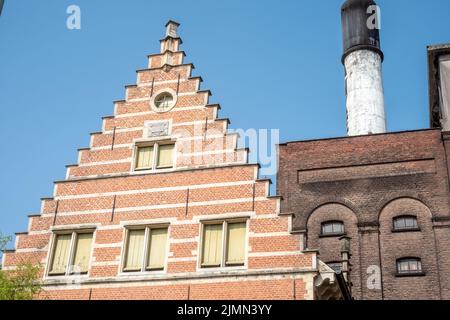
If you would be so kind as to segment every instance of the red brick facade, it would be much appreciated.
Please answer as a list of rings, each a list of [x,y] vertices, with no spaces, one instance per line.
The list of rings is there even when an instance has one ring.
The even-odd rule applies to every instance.
[[[149,56],[148,68],[137,72],[137,85],[126,86],[125,100],[116,102],[113,116],[104,117],[101,132],[92,133],[89,148],[80,149],[78,163],[67,167],[67,175],[65,180],[55,182],[54,197],[42,199],[42,208],[39,214],[30,216],[28,232],[17,234],[15,250],[6,252],[3,258],[3,269],[8,270],[22,262],[40,263],[42,268],[43,291],[38,298],[65,299],[313,299],[313,279],[317,274],[316,253],[303,252],[302,236],[291,232],[292,216],[280,214],[280,198],[269,196],[269,180],[258,180],[258,165],[247,163],[247,149],[237,149],[237,135],[227,133],[228,120],[218,118],[220,106],[209,104],[210,92],[200,90],[201,77],[192,77],[193,64],[184,64],[184,52],[178,50],[182,39],[170,35],[161,41],[161,53]],[[202,269],[199,263],[201,246],[201,230],[203,221],[243,219],[247,222],[245,265],[232,268]],[[130,274],[122,272],[126,230],[127,226],[164,224],[168,226],[168,246],[165,266],[163,272]],[[53,278],[48,273],[56,233],[65,230],[75,231],[85,229],[93,230],[93,242],[88,274],[80,277],[62,276]],[[148,134],[148,122],[168,120],[168,132],[161,137],[176,143],[173,168],[160,170],[135,171],[136,145],[158,139]],[[156,112],[151,105],[155,95],[168,90],[175,93],[176,103],[170,111]]]
[[[450,299],[450,224],[449,159],[450,153],[449,134],[436,129],[376,135],[286,143],[279,146],[280,167],[278,178],[278,193],[283,197],[281,213],[294,214],[293,230],[304,235],[306,248],[319,250],[319,258],[326,263],[341,262],[339,235],[322,236],[321,225],[332,220],[344,223],[345,234],[351,238],[351,267],[350,278],[353,296],[358,299]],[[398,273],[397,261],[403,258],[421,259],[423,272],[407,275]],[[413,216],[417,221],[418,228],[400,232],[394,229],[394,219],[403,216]]]

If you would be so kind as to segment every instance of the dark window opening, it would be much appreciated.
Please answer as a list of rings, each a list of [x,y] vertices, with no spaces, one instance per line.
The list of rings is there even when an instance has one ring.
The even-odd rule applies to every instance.
[[[397,273],[399,276],[404,275],[421,275],[424,273],[422,267],[421,259],[417,258],[404,258],[397,260]]]

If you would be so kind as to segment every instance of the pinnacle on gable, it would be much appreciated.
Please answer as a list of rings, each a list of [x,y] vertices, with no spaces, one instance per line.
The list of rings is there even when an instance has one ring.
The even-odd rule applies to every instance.
[[[180,25],[179,23],[172,20],[170,20],[166,23],[165,28],[166,26],[166,31],[165,38],[161,40],[161,53],[163,53],[167,51],[170,51],[175,52],[179,50],[179,46],[183,43],[178,35],[178,28]]]
[[[172,20],[170,20],[166,23],[165,28],[166,26],[166,37],[170,36],[171,37],[176,38],[178,37],[177,32],[177,30],[180,25],[179,23]]]

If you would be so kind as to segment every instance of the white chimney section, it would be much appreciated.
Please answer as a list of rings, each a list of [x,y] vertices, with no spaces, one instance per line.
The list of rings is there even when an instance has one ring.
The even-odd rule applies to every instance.
[[[386,132],[386,126],[382,77],[382,61],[379,54],[369,50],[358,50],[351,53],[346,57],[344,62],[346,73],[346,90],[347,124],[348,135],[351,136],[384,133]]]
[[[345,69],[347,124],[348,135],[353,136],[386,133],[386,124],[382,72],[383,54],[380,47],[378,24],[378,8],[373,0],[347,0],[342,7],[342,20],[344,39],[344,54],[342,59]],[[371,18],[376,23],[371,26]]]

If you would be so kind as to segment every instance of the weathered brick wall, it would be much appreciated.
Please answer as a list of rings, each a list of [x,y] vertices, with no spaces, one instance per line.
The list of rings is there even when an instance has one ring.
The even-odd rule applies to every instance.
[[[280,168],[278,176],[278,194],[282,195],[281,212],[295,214],[293,229],[307,235],[309,249],[320,249],[320,258],[324,261],[333,261],[337,258],[340,246],[338,239],[319,239],[320,223],[335,219],[344,221],[347,233],[351,237],[353,294],[359,299],[411,299],[415,298],[430,299],[448,298],[448,285],[450,256],[445,247],[450,214],[449,208],[448,149],[446,135],[437,130],[423,130],[419,131],[288,143],[279,146]],[[423,277],[396,277],[396,259],[403,257],[421,257],[425,273]],[[392,233],[393,217],[412,213],[418,217],[420,232]],[[372,289],[367,285],[373,266],[381,267],[382,283],[380,290]],[[341,211],[349,212],[346,217]]]

